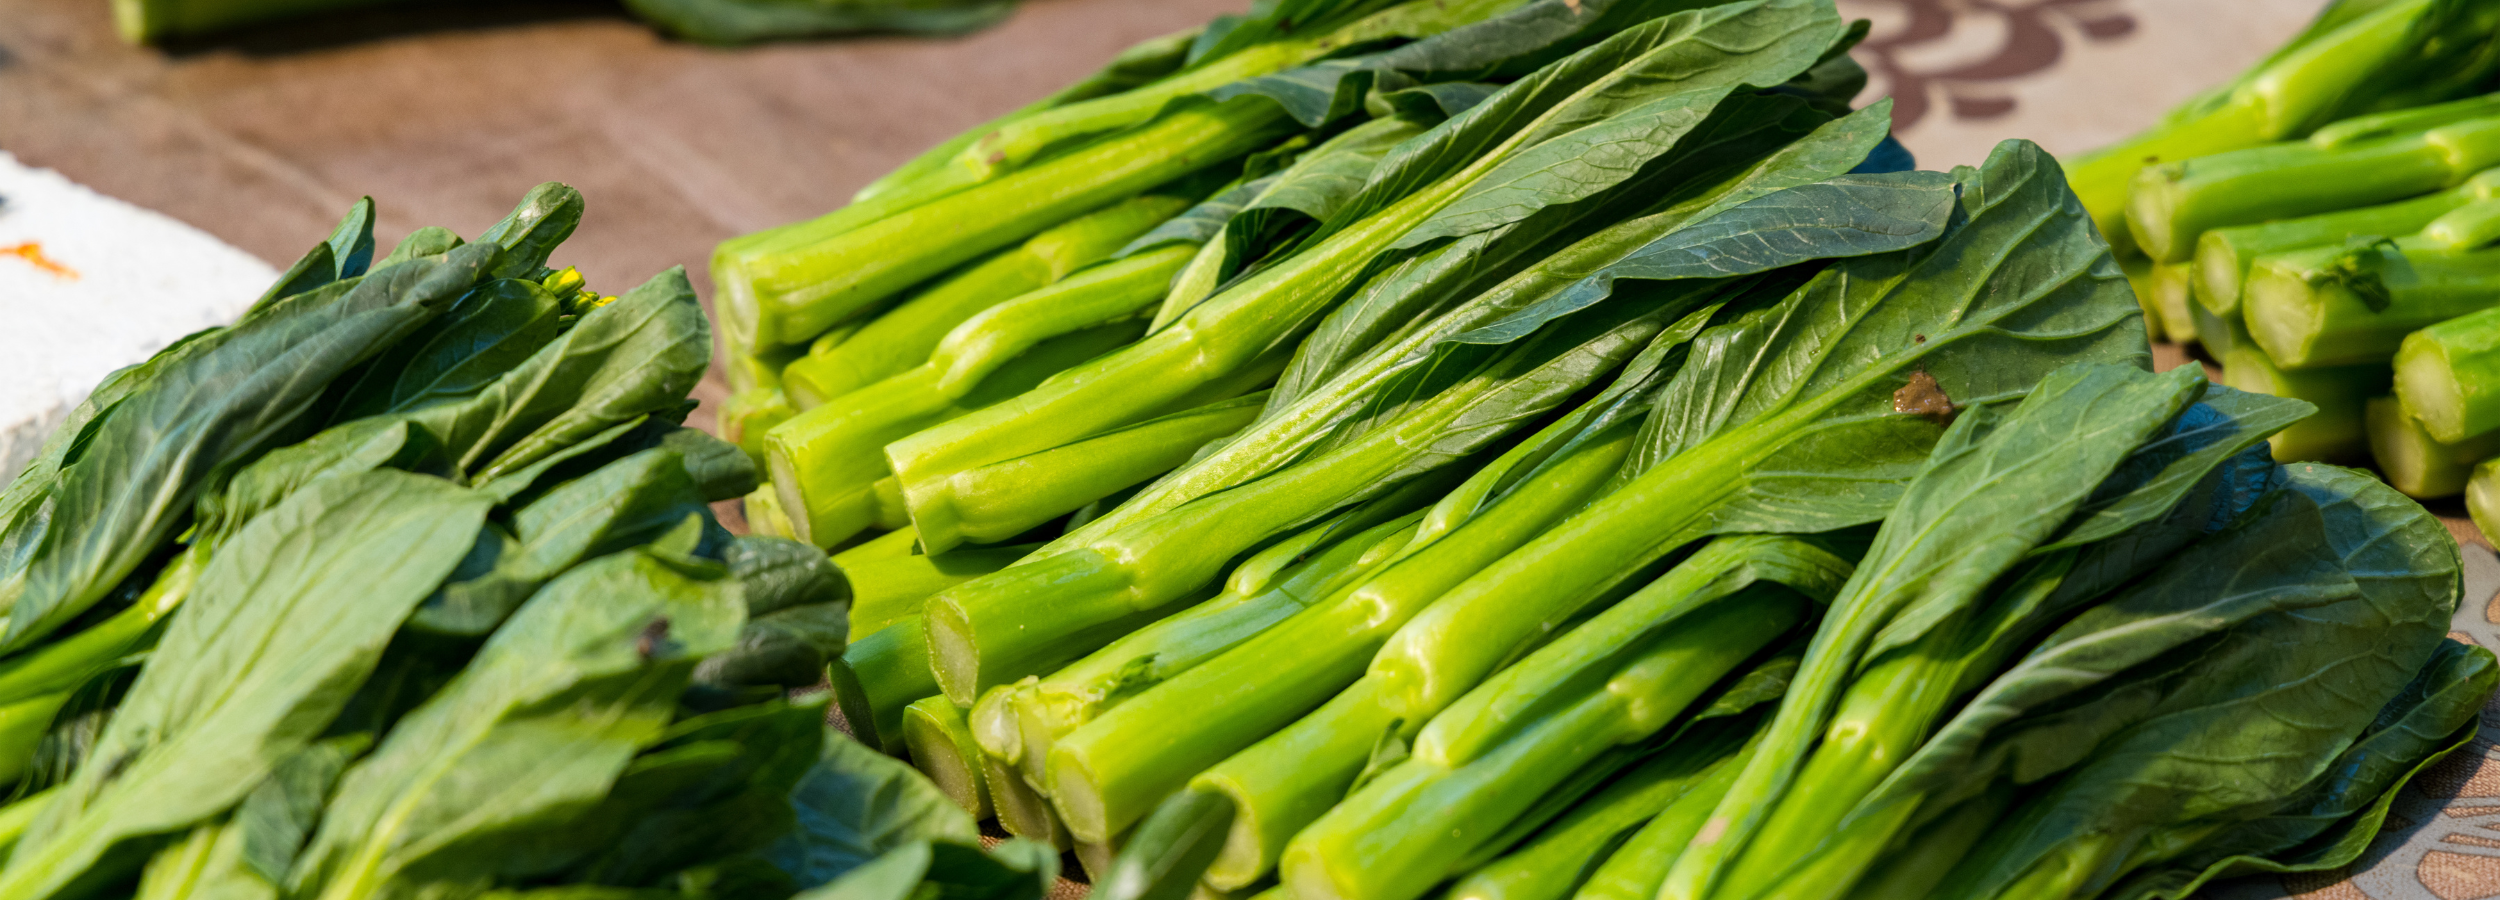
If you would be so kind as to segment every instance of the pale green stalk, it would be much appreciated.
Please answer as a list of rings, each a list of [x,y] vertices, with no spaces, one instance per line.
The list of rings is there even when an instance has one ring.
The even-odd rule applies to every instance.
[[[2303,400],[2317,406],[2317,412],[2270,437],[2274,458],[2282,462],[2356,460],[2369,449],[2364,407],[2369,398],[2387,391],[2390,375],[2385,365],[2362,365],[2286,370],[2275,365],[2265,351],[2253,343],[2233,348],[2222,357],[2222,384],[2241,390]]]
[[[2405,408],[2433,438],[2453,445],[2500,429],[2500,307],[2442,322],[2405,336],[2394,359],[2394,387]]]
[[[2457,443],[2440,442],[2396,397],[2378,397],[2366,402],[2366,424],[2372,459],[2390,486],[2419,500],[2453,496],[2465,490],[2475,464],[2500,454],[2500,432],[2479,434]]]
[[[811,349],[807,355],[788,364],[781,376],[793,406],[805,411],[923,364],[955,328],[983,311],[1057,282],[1113,253],[1133,239],[1189,207],[1187,198],[1151,194],[1132,198],[1043,231],[1016,248],[993,255],[943,279],[831,345]]]
[[[1805,620],[1812,603],[1793,591],[1766,585],[1682,613],[1675,625],[1631,647],[1618,644],[1624,637],[1649,636],[1625,618],[1602,614],[1461,698],[1424,728],[1409,759],[1360,788],[1292,839],[1281,861],[1282,881],[1302,900],[1410,900],[1448,876],[1459,859],[1521,812],[1560,779],[1605,749],[1641,740],[1665,727],[1710,687],[1760,649]],[[1637,595],[1615,610],[1641,604]]]
[[[903,738],[914,766],[929,777],[949,798],[976,820],[990,818],[991,802],[979,753],[966,726],[966,711],[941,697],[929,697],[908,705],[902,718]]]
[[[1203,770],[1294,720],[1360,676],[1365,663],[1390,633],[1465,574],[1513,549],[1580,505],[1612,474],[1630,448],[1632,434],[1626,429],[1609,440],[1593,441],[1518,484],[1490,506],[1482,505],[1508,474],[1558,437],[1542,433],[1486,468],[1428,512],[1409,548],[1375,576],[1120,705],[1062,738],[1050,753],[1049,773],[1053,799],[1079,833],[1108,834],[1125,827]],[[1236,818],[1234,839],[1209,875],[1211,884],[1229,889],[1248,885],[1273,862],[1252,859],[1239,879],[1223,874],[1245,866],[1226,862],[1252,821]],[[1371,736],[1348,736],[1368,754]],[[1278,848],[1291,831],[1274,836]]]
[[[1302,547],[1285,558],[1300,558],[1285,572],[1266,578],[1256,577],[1262,563],[1273,564],[1273,551],[1264,551],[1236,571],[1231,584],[1216,598],[1130,634],[1051,676],[994,689],[983,701],[1002,705],[978,736],[985,751],[1017,762],[1037,784],[1045,775],[1049,751],[1060,738],[1135,695],[1249,639],[1381,567],[1411,539],[1424,513],[1416,512],[1353,533],[1361,525],[1342,516],[1295,536],[1332,539],[1323,550],[1290,538],[1278,547]]]

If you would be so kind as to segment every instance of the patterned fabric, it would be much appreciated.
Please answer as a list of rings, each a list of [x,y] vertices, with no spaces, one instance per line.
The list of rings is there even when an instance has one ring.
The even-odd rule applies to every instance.
[[[1870,73],[1871,94],[1892,96],[1896,127],[1906,131],[1934,112],[1958,119],[1983,121],[2003,118],[2017,111],[2018,101],[1994,88],[2004,83],[2038,76],[2054,67],[2064,54],[2064,42],[2078,38],[2090,42],[2119,40],[2135,33],[2139,22],[2133,14],[2107,0],[1844,0],[1843,13],[1883,24],[1852,53]],[[1942,54],[1931,52],[1980,32],[1979,53]]]
[[[2213,900],[2431,900],[2470,900],[2500,896],[2500,704],[2486,706],[2475,742],[2423,774],[2403,790],[2378,841],[2347,871],[2246,879],[2205,892]],[[2464,546],[2464,598],[2452,623],[2452,637],[2500,651],[2500,558],[2485,546]]]

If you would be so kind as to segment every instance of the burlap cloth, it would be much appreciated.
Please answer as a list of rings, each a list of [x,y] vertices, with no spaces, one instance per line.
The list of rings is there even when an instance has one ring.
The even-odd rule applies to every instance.
[[[685,263],[702,286],[711,245],[734,234],[821,213],[918,149],[1079,76],[1124,45],[1245,6],[1248,0],[1032,0],[1003,27],[957,40],[876,39],[721,51],[661,41],[596,0],[441,2],[168,53],[125,48],[112,37],[106,0],[0,0],[0,148],[123,199],[164,211],[280,266],[292,260],[361,193],[382,202],[379,237],[386,244],[427,223],[474,234],[501,216],[532,183],[563,179],[586,192],[590,212],[563,255],[607,291],[639,281],[669,264]],[[2297,30],[2321,0],[1839,0],[1845,13],[1875,20],[1874,36],[1857,53],[1874,75],[1873,93],[1893,95],[1902,138],[1929,168],[1976,162],[2001,138],[2028,137],[2059,153],[2083,150],[2127,134],[2182,98],[2237,71]],[[2214,898],[2475,898],[2500,896],[2500,729],[2488,723],[2476,745],[2406,790],[2387,832],[2353,873],[2245,881],[2209,892]],[[2467,598],[2455,621],[2458,637],[2500,649],[2500,564],[2450,504],[2434,504],[2467,546]],[[702,389],[707,401],[725,393],[716,377]]]

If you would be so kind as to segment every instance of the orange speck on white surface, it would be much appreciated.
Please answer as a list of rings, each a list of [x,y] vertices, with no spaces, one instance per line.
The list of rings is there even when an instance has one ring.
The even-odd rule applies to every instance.
[[[21,259],[46,272],[63,279],[74,280],[80,277],[78,272],[70,267],[54,260],[45,254],[40,242],[28,241],[5,247],[0,247],[0,254]]]

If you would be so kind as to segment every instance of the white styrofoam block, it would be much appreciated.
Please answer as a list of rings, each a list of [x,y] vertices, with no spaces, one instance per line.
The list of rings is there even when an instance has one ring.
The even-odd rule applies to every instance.
[[[278,275],[268,264],[180,221],[91,191],[50,170],[25,167],[0,150],[0,251],[33,244],[44,258],[69,271],[56,273],[17,253],[0,252],[0,406],[0,484],[13,476],[32,458],[52,429],[111,371],[140,361],[187,333],[233,321]]]

